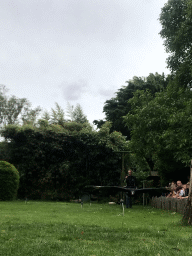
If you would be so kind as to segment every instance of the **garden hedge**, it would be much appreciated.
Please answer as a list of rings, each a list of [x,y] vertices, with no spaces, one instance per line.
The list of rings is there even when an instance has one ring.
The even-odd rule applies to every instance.
[[[5,161],[0,161],[0,200],[4,200],[3,201],[7,200],[11,200],[15,199],[17,195],[17,191],[19,186],[19,173],[15,167],[11,164]]]

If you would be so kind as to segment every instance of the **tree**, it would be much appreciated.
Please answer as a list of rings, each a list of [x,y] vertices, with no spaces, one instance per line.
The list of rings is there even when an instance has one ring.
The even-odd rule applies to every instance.
[[[121,132],[124,136],[127,136],[127,139],[130,139],[130,130],[125,125],[123,118],[131,109],[131,104],[127,101],[133,97],[135,91],[140,90],[150,90],[153,96],[158,91],[162,91],[167,86],[168,82],[172,79],[171,76],[167,76],[167,77],[163,74],[161,75],[157,73],[153,74],[152,73],[147,77],[133,77],[133,79],[126,82],[129,85],[121,87],[116,94],[116,97],[106,101],[103,109],[103,113],[104,111],[106,116],[106,121],[108,121],[112,122],[111,131],[117,131]],[[94,124],[98,125],[98,128],[100,128],[104,121],[103,120],[97,121],[99,120],[94,120]]]
[[[128,150],[128,143],[125,136],[122,136],[122,133],[117,131],[111,132],[110,131],[112,124],[111,122],[105,122],[97,133],[97,135],[99,139],[99,144],[105,144],[106,146],[114,151],[124,150]]]
[[[72,105],[68,102],[67,103],[67,116],[68,116],[70,121],[73,121],[73,116],[74,106]]]
[[[42,119],[45,120],[49,121],[51,117],[50,116],[49,112],[48,111],[44,111],[43,116],[42,114]]]
[[[169,55],[167,59],[167,63],[172,72],[177,73],[177,76],[180,82],[180,86],[186,86],[191,82],[192,78],[192,46],[191,48],[192,34],[191,32],[192,28],[192,0],[169,0],[162,9],[159,20],[162,26],[160,33],[161,36],[164,40],[165,49]]]
[[[79,105],[81,104],[77,104],[75,108],[71,105],[68,102],[68,115],[71,121],[73,121],[79,123],[84,123],[88,122],[87,118],[84,114],[81,106]]]
[[[140,91],[136,92],[134,96],[130,101],[133,109],[125,116],[126,124],[132,129],[132,135],[130,145],[134,151],[141,155],[143,155],[147,158],[152,157],[156,168],[161,172],[163,169],[170,170],[169,163],[170,159],[180,162],[184,164],[189,164],[192,152],[187,143],[191,140],[190,136],[191,132],[189,127],[186,127],[191,124],[186,120],[189,120],[191,115],[190,108],[192,100],[192,92],[188,89],[183,89],[171,83],[164,92],[157,93],[155,98],[148,92]],[[176,163],[173,167],[176,168]]]
[[[52,107],[51,112],[51,116],[50,123],[53,124],[57,124],[63,126],[64,126],[65,121],[66,123],[64,116],[64,114],[65,116],[64,111],[58,103],[54,103],[56,104],[56,109],[53,109]],[[46,120],[50,120],[48,119],[49,117],[49,115],[46,111],[44,114],[44,118],[46,118]]]
[[[184,88],[192,86],[192,48],[191,46],[192,36],[191,32],[192,28],[192,0],[169,0],[162,9],[160,16],[160,21],[162,26],[162,30],[160,32],[161,37],[164,39],[164,43],[166,50],[170,54],[167,60],[168,67],[171,69],[172,73],[176,73],[176,78],[175,82],[179,84],[179,86]],[[179,109],[178,113],[172,116],[170,126],[168,131],[166,132],[165,137],[172,138],[170,142],[168,148],[178,145],[177,153],[177,157],[181,159],[183,162],[189,161],[189,157],[191,157],[190,147],[191,146],[187,144],[190,143],[191,137],[189,126],[189,122],[190,118],[189,116],[191,104],[191,100],[185,102],[186,106],[183,112],[183,109]],[[192,194],[190,194],[187,208],[184,215],[184,220],[188,220],[188,223],[192,224],[192,218],[191,214],[192,210]],[[177,126],[179,122],[181,126],[176,128],[178,132],[174,133],[173,126]],[[192,191],[192,176],[191,178],[190,187],[190,191]],[[178,136],[179,146],[176,142],[176,136]],[[183,120],[183,124],[181,124],[180,120]],[[184,116],[188,119],[183,119]],[[190,95],[190,92],[187,93]],[[183,127],[186,126],[186,129]]]
[[[31,105],[27,99],[23,98],[18,98],[14,96],[9,97],[6,95],[7,91],[8,91],[4,85],[1,85],[0,88],[0,127],[3,127],[4,125],[22,123],[30,123],[34,125],[36,120],[37,120],[37,117],[41,110],[40,107],[34,108],[36,109],[31,109]]]
[[[125,116],[125,121],[131,130],[131,140],[129,144],[130,150],[139,157],[144,157],[152,160],[154,164],[153,168],[159,171],[159,173],[166,181],[174,179],[181,179],[185,182],[187,182],[187,177],[189,174],[189,167],[192,154],[192,150],[191,146],[192,142],[191,124],[192,108],[192,91],[187,87],[185,89],[175,82],[170,83],[166,90],[162,92],[157,93],[154,98],[149,92],[137,91],[132,99],[129,101],[132,106],[132,110]],[[192,224],[190,218],[192,217],[190,214],[192,208],[189,208],[187,217],[189,222]],[[190,207],[192,207],[192,199],[190,194],[189,201]]]

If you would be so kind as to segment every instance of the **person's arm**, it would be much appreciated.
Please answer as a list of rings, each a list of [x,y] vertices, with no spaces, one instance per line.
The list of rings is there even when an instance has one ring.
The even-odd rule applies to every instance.
[[[166,197],[168,198],[173,196],[173,193],[171,191]]]
[[[178,198],[179,197],[179,193],[177,191],[176,195],[173,196],[173,198]]]
[[[189,197],[187,196],[180,196],[176,198],[180,199],[187,199]]]

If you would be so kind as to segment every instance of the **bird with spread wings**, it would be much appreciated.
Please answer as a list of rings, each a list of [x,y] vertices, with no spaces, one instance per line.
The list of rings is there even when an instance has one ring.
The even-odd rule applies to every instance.
[[[128,194],[128,196],[132,196],[133,197],[138,194],[141,193],[148,193],[153,196],[161,195],[162,193],[166,193],[170,191],[169,189],[164,187],[156,188],[131,188],[116,186],[98,186],[90,185],[85,187],[84,194],[82,197],[82,200],[87,197],[84,195],[91,197],[91,194],[102,194],[115,195],[120,192],[124,192]]]

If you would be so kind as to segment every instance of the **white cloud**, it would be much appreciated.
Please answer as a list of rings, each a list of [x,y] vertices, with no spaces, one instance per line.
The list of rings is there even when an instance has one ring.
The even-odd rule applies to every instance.
[[[7,0],[0,3],[1,29],[0,54],[0,70],[1,84],[5,84],[10,90],[10,94],[29,99],[35,106],[39,105],[50,110],[57,101],[63,108],[67,101],[81,104],[85,113],[90,121],[104,117],[102,111],[105,100],[110,99],[123,84],[134,76],[146,76],[150,73],[159,72],[167,72],[165,61],[166,56],[162,42],[158,34],[161,28],[157,19],[166,0],[123,0],[119,1],[113,0],[99,0],[95,1],[85,0],[35,0],[31,1],[15,0]]]

